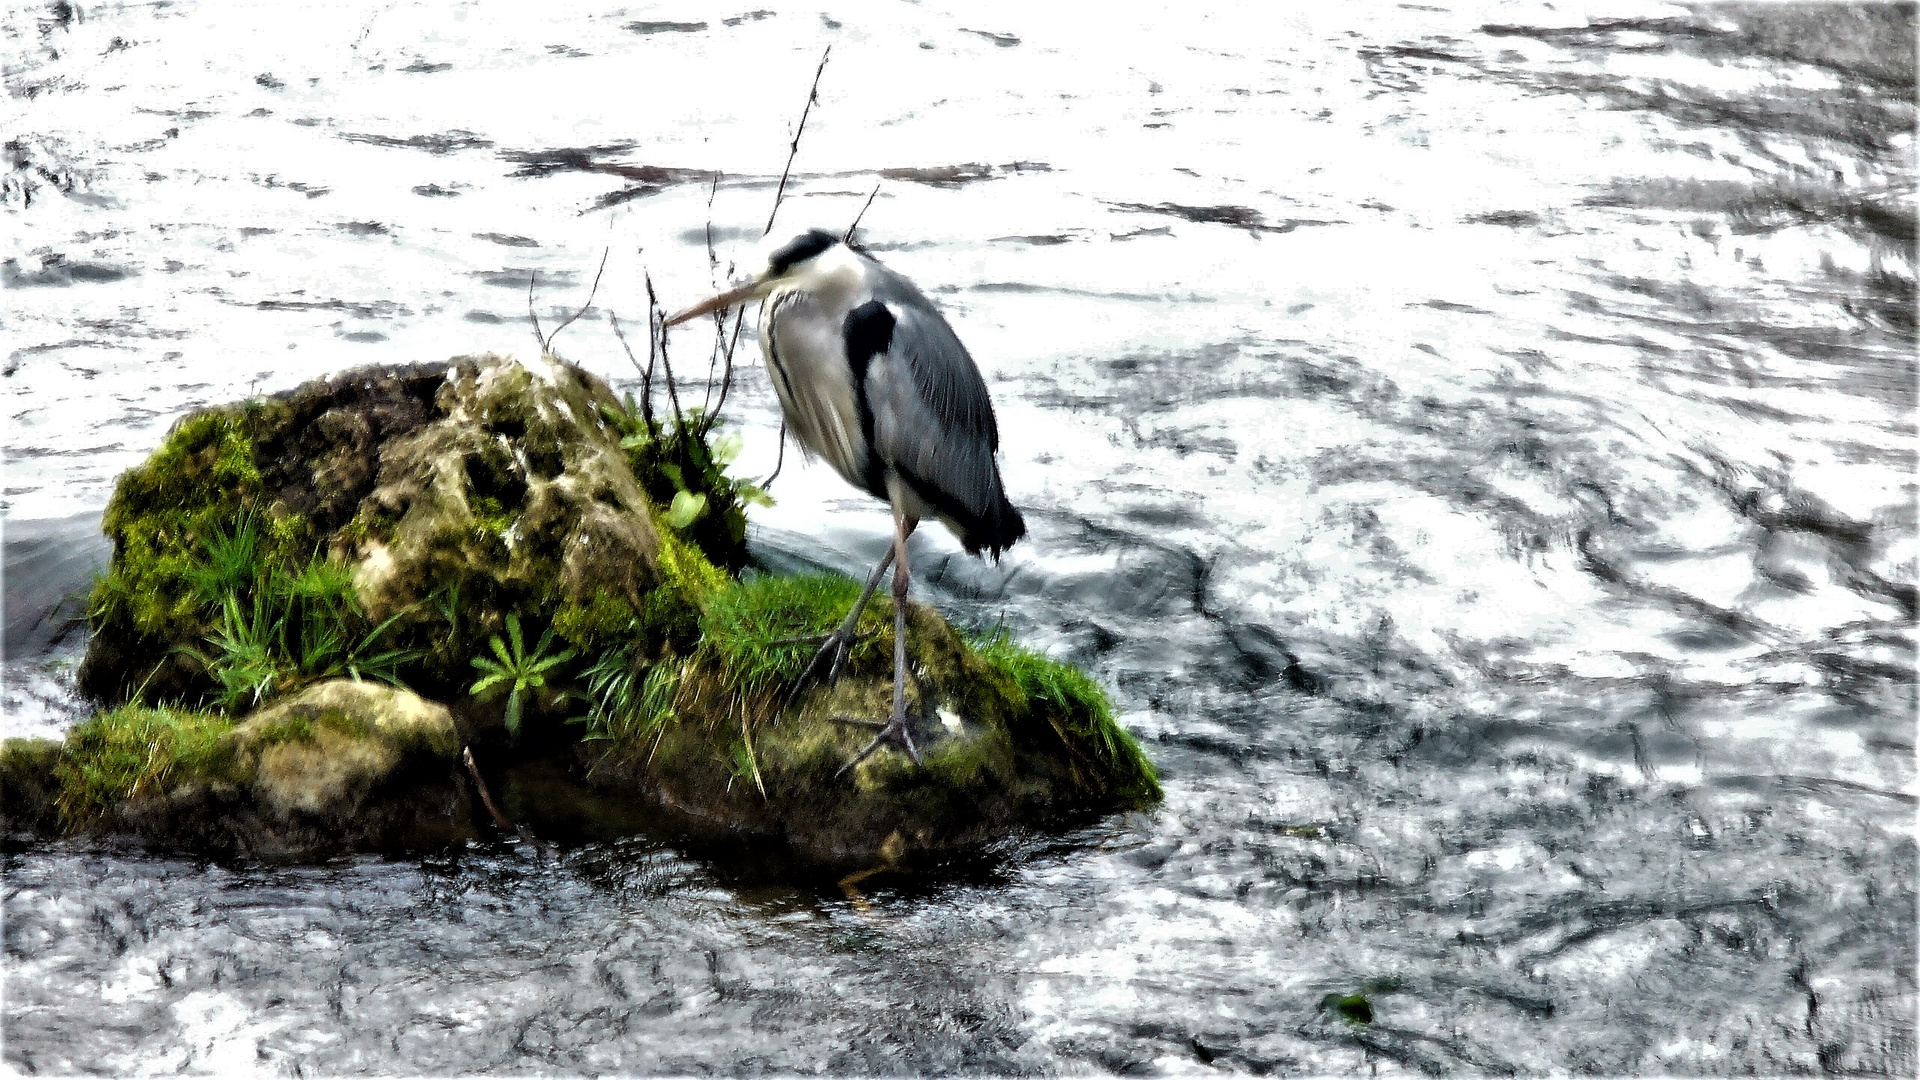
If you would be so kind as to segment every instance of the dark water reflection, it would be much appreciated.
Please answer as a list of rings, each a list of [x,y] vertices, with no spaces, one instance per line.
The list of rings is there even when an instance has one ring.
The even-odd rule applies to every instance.
[[[399,5],[322,16],[294,7],[238,61],[220,55],[202,7],[30,9],[8,24],[8,87],[30,117],[6,181],[8,322],[9,730],[48,730],[70,719],[58,635],[30,630],[93,551],[25,521],[88,511],[181,410],[354,364],[490,348],[524,351],[527,272],[538,269],[552,312],[577,303],[602,245],[647,246],[656,280],[703,283],[707,168],[726,169],[713,212],[723,246],[758,235],[786,113],[721,87],[683,113],[578,105],[615,77],[652,92],[711,63],[758,64],[804,86],[821,34],[840,42],[802,165],[796,216],[842,222],[885,179],[864,230],[953,313],[1000,401],[1008,478],[1034,536],[998,567],[926,537],[916,577],[961,622],[1007,625],[1098,672],[1166,775],[1158,812],[1019,843],[954,874],[872,879],[863,897],[656,839],[572,846],[550,861],[509,846],[306,868],[224,867],[106,847],[15,845],[6,857],[6,1061],[20,1071],[396,1073],[987,1072],[1912,1073],[1916,1070],[1914,82],[1911,6],[1619,7],[1585,21],[1542,6],[1340,9],[1272,24],[1222,11],[1135,32],[1016,7],[849,16],[463,10],[455,22]],[[860,569],[881,551],[886,515],[791,460],[754,538],[765,563]],[[772,469],[775,404],[756,369],[735,394],[752,472]],[[596,317],[567,332],[566,354],[618,379],[617,349]],[[1364,991],[1375,1022],[1344,1022],[1322,1000]],[[635,260],[601,294],[635,296]]]

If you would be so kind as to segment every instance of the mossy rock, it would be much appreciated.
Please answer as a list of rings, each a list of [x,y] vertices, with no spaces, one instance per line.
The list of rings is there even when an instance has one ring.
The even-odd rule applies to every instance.
[[[435,847],[473,835],[465,786],[456,772],[459,738],[449,709],[394,687],[336,679],[314,685],[239,721],[211,712],[130,704],[98,714],[72,729],[65,741],[11,740],[0,751],[7,828],[18,832],[129,834],[165,846],[260,857],[310,858],[357,850],[411,850]]]
[[[581,806],[619,799],[728,840],[763,838],[819,863],[856,864],[934,857],[987,844],[1016,828],[1151,804],[1160,797],[1154,770],[1089,678],[999,637],[970,641],[927,606],[908,609],[921,766],[888,747],[841,776],[872,731],[833,717],[885,717],[892,693],[892,602],[876,598],[844,679],[791,696],[813,646],[789,639],[833,627],[860,586],[839,576],[735,577],[737,526],[674,529],[658,505],[668,451],[707,463],[714,507],[757,488],[726,477],[700,426],[637,420],[601,380],[550,356],[528,363],[488,355],[412,367],[359,369],[268,399],[204,410],[180,420],[150,460],[122,477],[104,521],[115,557],[91,596],[92,639],[79,677],[83,690],[113,707],[77,727],[64,744],[9,746],[0,762],[8,821],[21,828],[130,832],[159,841],[238,852],[298,854],[468,836],[467,788],[449,764],[464,742],[500,774],[566,759],[583,779]],[[410,693],[359,680],[372,674],[406,685]]]
[[[258,532],[258,563],[292,574],[314,557],[350,568],[357,599],[356,635],[384,625],[382,647],[408,654],[397,673],[410,687],[453,701],[474,678],[470,664],[515,610],[552,624],[580,648],[617,634],[661,640],[693,632],[694,594],[718,581],[717,571],[660,535],[655,511],[635,479],[616,431],[602,413],[620,406],[602,380],[551,357],[526,364],[490,355],[416,367],[359,369],[268,399],[204,410],[182,419],[148,461],[121,477],[103,522],[115,553],[91,600],[93,636],[78,678],[83,692],[109,705],[129,700],[201,703],[216,694],[207,641],[219,631],[221,585],[208,550],[244,526]],[[278,687],[329,673],[289,671]]]
[[[852,867],[933,859],[982,847],[1018,827],[1052,825],[1094,812],[1146,808],[1161,798],[1156,773],[1131,736],[1116,723],[1105,695],[1082,672],[1012,645],[1003,635],[969,643],[931,608],[911,603],[907,622],[914,676],[908,696],[921,765],[889,745],[841,774],[875,732],[837,718],[883,719],[891,711],[893,624],[891,601],[877,598],[862,621],[871,636],[853,650],[845,675],[832,687],[814,685],[788,703],[787,692],[810,658],[813,646],[785,639],[831,628],[857,596],[858,583],[832,576],[761,577],[738,582],[709,600],[700,650],[676,665],[664,706],[585,745],[592,782],[649,801],[714,839],[753,837],[784,844],[809,862]]]

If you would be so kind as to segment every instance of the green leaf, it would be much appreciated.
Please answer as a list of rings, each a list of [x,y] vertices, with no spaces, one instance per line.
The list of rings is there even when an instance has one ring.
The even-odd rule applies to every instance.
[[[673,482],[676,488],[683,492],[687,489],[681,470],[676,464],[669,462],[661,462],[658,467],[660,472]]]
[[[706,508],[707,499],[705,494],[696,494],[682,490],[676,493],[668,510],[664,516],[667,523],[677,530],[684,530],[693,523]]]
[[[505,726],[510,735],[517,736],[520,726],[522,710],[520,689],[516,687],[508,698],[504,720]]]
[[[734,485],[734,493],[740,502],[744,503],[770,507],[774,505],[774,499],[765,491],[757,485],[741,480]]]
[[[721,466],[729,465],[735,461],[743,448],[744,440],[741,434],[735,431],[728,431],[714,440],[711,455],[713,461]]]

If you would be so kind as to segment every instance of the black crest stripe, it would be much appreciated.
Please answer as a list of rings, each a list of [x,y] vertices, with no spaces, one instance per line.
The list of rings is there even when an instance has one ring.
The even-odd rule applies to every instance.
[[[837,238],[824,230],[814,229],[800,235],[778,249],[769,258],[769,271],[776,275],[783,274],[794,265],[818,255],[834,244]]]

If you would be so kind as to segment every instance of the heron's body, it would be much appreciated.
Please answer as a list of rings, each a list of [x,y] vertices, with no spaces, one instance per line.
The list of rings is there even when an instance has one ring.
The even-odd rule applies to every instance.
[[[802,447],[834,468],[848,483],[889,503],[895,520],[894,540],[844,623],[827,639],[815,661],[833,676],[846,654],[861,612],[890,563],[894,566],[895,633],[894,713],[877,738],[853,760],[860,761],[885,739],[899,742],[917,760],[905,718],[907,541],[922,518],[938,517],[970,552],[998,556],[1026,533],[1023,518],[1006,498],[997,465],[998,433],[990,396],[973,360],[935,306],[905,278],[824,231],[805,232],[773,253],[766,271],[667,320],[670,325],[760,296],[762,350],[788,427]]]
[[[1024,534],[1024,522],[1005,496],[995,460],[999,437],[990,398],[974,362],[943,317],[910,281],[842,243],[835,242],[790,271],[763,301],[760,321],[762,349],[790,431],[805,449],[830,464],[847,482],[917,519],[939,517],[969,551],[999,553]],[[808,233],[784,252],[818,235]]]

